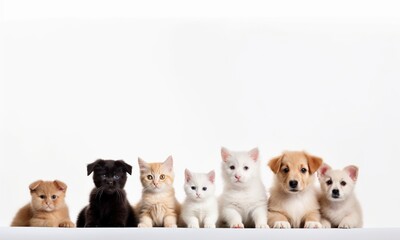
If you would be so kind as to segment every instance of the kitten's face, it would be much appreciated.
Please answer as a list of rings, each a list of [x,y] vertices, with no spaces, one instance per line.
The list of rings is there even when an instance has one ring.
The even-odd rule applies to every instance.
[[[248,152],[236,152],[230,151],[225,148],[221,148],[221,155],[223,160],[222,165],[222,173],[226,183],[230,183],[231,185],[239,187],[244,186],[253,179],[259,175],[259,167],[258,158],[259,152],[257,148],[253,149]]]
[[[64,199],[67,186],[62,182],[57,180],[53,181],[42,181],[40,180],[33,183],[29,186],[31,194],[31,202],[32,206],[36,211],[40,211],[51,212],[65,205]]]
[[[170,155],[167,160],[162,163],[148,163],[139,158],[138,161],[140,169],[140,178],[144,191],[149,192],[162,192],[171,189],[173,186],[174,177],[173,166],[173,160]]]
[[[92,163],[87,166],[88,176],[93,172],[93,180],[96,187],[100,190],[106,193],[111,194],[115,193],[115,192],[124,188],[127,178],[127,173],[131,174],[132,167],[128,164],[121,160],[113,161],[115,160],[104,160],[100,159]]]
[[[318,171],[318,177],[320,182],[322,193],[324,194],[325,198],[331,201],[342,201],[346,199],[353,191],[357,178],[358,172],[358,168],[354,166],[349,166],[342,170],[332,170],[328,165],[324,164]]]
[[[215,183],[214,185],[215,177],[215,173],[216,172],[212,171],[207,174],[203,173],[193,173],[186,169],[185,172],[185,180],[184,189],[187,197],[191,199],[197,201],[201,201],[210,197],[214,196],[215,190]]]

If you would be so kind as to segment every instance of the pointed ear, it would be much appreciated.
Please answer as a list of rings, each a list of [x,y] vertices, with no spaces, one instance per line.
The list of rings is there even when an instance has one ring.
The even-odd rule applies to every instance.
[[[162,165],[166,167],[171,173],[173,169],[173,160],[172,156],[169,156],[163,163]]]
[[[259,150],[256,146],[256,148],[254,148],[251,150],[249,152],[250,157],[256,162],[258,160],[259,154]]]
[[[93,172],[95,167],[99,164],[104,164],[104,160],[100,159],[96,160],[96,161],[92,163],[87,165],[87,174],[88,176]]]
[[[281,155],[273,158],[269,161],[268,165],[270,168],[275,174],[279,172],[281,165],[282,159],[284,155],[284,154]]]
[[[192,176],[191,172],[187,169],[185,169],[185,181],[188,182],[191,180]]]
[[[319,179],[322,179],[320,178],[325,177],[326,172],[332,168],[328,165],[329,164],[323,163],[319,168],[317,174]]]
[[[352,165],[345,167],[343,170],[347,172],[351,179],[355,182],[357,181],[358,175],[358,167],[353,165]]]
[[[138,164],[141,172],[146,171],[148,168],[148,163],[143,160],[139,157],[138,160]]]
[[[227,162],[228,159],[231,155],[230,151],[226,148],[225,147],[221,147],[221,156],[223,161],[226,162]]]
[[[66,192],[67,186],[66,184],[61,181],[57,180],[54,180],[53,183],[60,191]]]
[[[207,174],[209,181],[213,183],[214,185],[215,179],[215,171],[213,170],[211,171]]]
[[[39,181],[36,181],[30,184],[29,187],[30,191],[35,191],[33,190],[37,189],[37,187],[40,187],[38,186],[44,182],[41,180],[37,180]]]
[[[118,160],[117,159],[116,164],[122,167],[124,171],[131,175],[132,173],[132,166],[126,163],[122,160]]]
[[[308,160],[308,165],[310,174],[312,174],[316,172],[322,164],[323,162],[322,158],[311,155],[307,153],[304,153],[306,156]]]

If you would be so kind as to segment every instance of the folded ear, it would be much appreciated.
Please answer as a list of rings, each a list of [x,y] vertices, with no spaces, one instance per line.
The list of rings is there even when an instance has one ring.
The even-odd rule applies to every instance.
[[[358,175],[358,167],[353,165],[352,165],[345,167],[343,170],[347,172],[351,179],[355,182],[357,181]]]
[[[319,179],[322,179],[320,178],[325,177],[326,172],[332,168],[328,165],[329,164],[323,163],[319,168],[317,174]]]
[[[122,167],[124,171],[131,175],[132,173],[132,166],[126,163],[122,160],[118,160],[117,159],[116,164]]]
[[[87,165],[87,174],[88,176],[93,172],[95,167],[99,164],[104,164],[104,160],[100,159],[96,160],[96,161],[92,163]]]
[[[215,181],[215,171],[213,170],[211,171],[210,171],[207,175],[210,182],[214,183]]]
[[[168,156],[168,158],[164,161],[162,165],[166,167],[168,170],[168,171],[172,172],[173,168],[173,160],[172,156]]]
[[[44,182],[42,180],[38,180],[34,182],[29,185],[30,192],[31,191],[35,191],[33,190],[37,189],[37,187],[40,187],[38,186]]]
[[[187,169],[185,169],[185,181],[188,182],[191,180],[192,176],[191,172]]]
[[[256,162],[258,160],[259,154],[259,150],[256,146],[256,148],[254,148],[251,150],[249,152],[250,157]]]
[[[53,183],[60,191],[66,192],[67,186],[66,184],[61,181],[57,180],[54,180]]]
[[[230,151],[226,148],[225,147],[221,147],[221,156],[223,161],[226,162],[227,162],[228,159],[231,155]]]
[[[310,174],[312,174],[316,172],[322,164],[323,162],[322,158],[311,155],[307,153],[304,153],[306,156],[308,160],[308,165]]]
[[[270,168],[275,174],[279,172],[281,165],[281,164],[284,154],[281,155],[273,158],[269,161],[268,165]]]

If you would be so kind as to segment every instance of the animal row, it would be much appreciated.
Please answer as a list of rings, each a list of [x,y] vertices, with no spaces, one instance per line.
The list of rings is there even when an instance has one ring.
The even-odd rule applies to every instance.
[[[357,180],[358,170],[357,166],[349,166],[341,170],[333,170],[318,157],[299,151],[288,151],[270,160],[268,165],[274,174],[273,184],[268,195],[260,176],[259,150],[255,148],[249,151],[232,151],[221,147],[223,191],[219,199],[215,195],[215,172],[197,173],[186,170],[184,188],[187,197],[181,205],[175,197],[173,184],[174,180],[173,161],[171,156],[163,162],[149,163],[139,158],[140,178],[143,187],[141,201],[134,207],[128,202],[124,188],[128,174],[132,174],[132,166],[121,160],[99,160],[87,165],[87,175],[93,174],[94,187],[90,194],[89,204],[80,211],[76,223],[76,227],[167,227],[212,228],[219,227],[242,228],[246,227],[265,228],[328,228],[332,227],[347,228],[362,227],[362,210],[353,190]],[[11,225],[16,226],[65,227],[75,227],[69,216],[68,209],[64,199],[67,188],[66,184],[60,181],[43,181],[39,180],[30,185],[31,202],[18,211]],[[315,175],[319,175],[320,189],[314,185]]]

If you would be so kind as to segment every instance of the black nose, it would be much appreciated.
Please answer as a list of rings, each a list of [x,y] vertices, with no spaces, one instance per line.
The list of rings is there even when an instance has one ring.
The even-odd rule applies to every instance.
[[[333,189],[332,192],[333,195],[338,196],[340,195],[339,190],[337,189]]]
[[[297,188],[298,184],[298,181],[294,180],[290,180],[292,181],[289,181],[289,186],[292,188]]]

